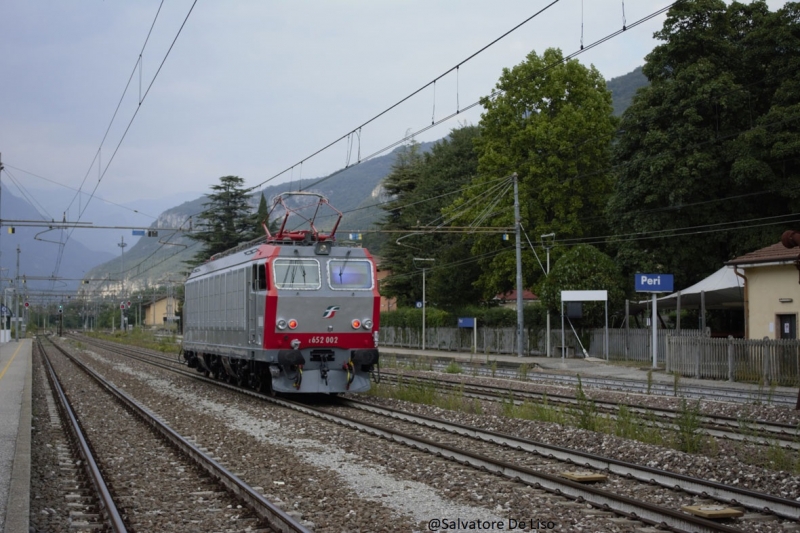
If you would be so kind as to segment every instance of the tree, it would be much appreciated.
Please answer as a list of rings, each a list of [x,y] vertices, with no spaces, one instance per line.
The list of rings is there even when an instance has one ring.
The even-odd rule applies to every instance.
[[[552,313],[560,314],[561,298],[561,290],[608,290],[608,305],[610,310],[617,309],[623,305],[625,296],[625,283],[618,266],[610,257],[591,245],[582,244],[574,247],[558,259],[547,277],[543,277],[535,290],[541,301]],[[604,326],[605,306],[601,301],[583,304],[583,324],[589,326]]]
[[[399,305],[410,305],[422,299],[421,266],[428,268],[427,277],[426,299],[439,307],[448,308],[476,302],[481,296],[473,284],[478,275],[478,264],[469,260],[469,243],[456,234],[443,232],[448,229],[442,218],[442,209],[450,203],[454,195],[475,176],[477,165],[474,142],[479,134],[479,128],[475,126],[465,126],[452,130],[448,137],[436,143],[429,153],[419,153],[418,146],[413,145],[398,157],[392,172],[384,182],[388,192],[393,195],[393,200],[383,207],[389,213],[383,229],[393,231],[383,250],[383,266],[392,270],[392,275],[381,289],[384,294],[397,297]],[[415,264],[413,257],[434,258],[435,263]]]
[[[236,176],[225,176],[220,178],[220,184],[210,186],[214,193],[208,195],[209,201],[202,205],[206,208],[198,217],[198,222],[193,233],[189,234],[190,238],[203,244],[202,250],[195,255],[192,261],[194,265],[199,264],[216,254],[232,248],[241,243],[249,241],[264,235],[263,230],[252,212],[247,191],[242,186],[244,181]]]
[[[600,73],[593,67],[586,68],[576,60],[565,60],[560,50],[548,48],[541,57],[532,51],[524,62],[511,69],[504,69],[494,95],[480,99],[485,109],[481,122],[481,134],[476,143],[479,159],[478,176],[474,183],[447,211],[463,226],[471,225],[510,228],[514,225],[513,198],[509,181],[504,182],[505,189],[496,187],[514,173],[518,174],[522,225],[527,235],[535,236],[555,232],[560,239],[584,238],[603,234],[604,227],[603,211],[612,186],[610,172],[610,142],[616,129],[616,120],[612,115],[611,96]],[[501,239],[502,229],[494,233],[475,234],[472,254],[482,258],[479,284],[485,297],[514,288],[516,261],[514,249],[510,242]],[[532,286],[541,273],[533,256],[529,248],[523,256],[525,287]]]
[[[800,190],[797,160],[800,150],[797,119],[800,115],[798,61],[800,27],[797,4],[789,4],[777,13],[770,13],[764,1],[727,5],[721,0],[676,1],[656,37],[664,42],[649,53],[643,70],[651,85],[640,90],[621,121],[621,134],[615,146],[616,184],[606,212],[616,239],[616,255],[628,276],[637,270],[674,273],[677,286],[689,285],[718,269],[725,260],[775,242],[784,227],[764,225],[776,217],[793,213]]]

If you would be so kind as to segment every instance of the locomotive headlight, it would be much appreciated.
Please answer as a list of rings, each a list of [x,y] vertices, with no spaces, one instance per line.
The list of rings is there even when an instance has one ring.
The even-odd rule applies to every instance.
[[[296,329],[298,325],[298,323],[295,319],[291,319],[288,321],[288,325],[289,329]]]
[[[281,319],[277,321],[276,325],[279,330],[283,330],[286,329],[287,325],[287,323],[285,320]]]
[[[371,330],[373,325],[373,323],[371,319],[366,318],[366,319],[363,320],[362,323],[363,328],[367,330]]]
[[[357,319],[354,319],[351,321],[351,325],[353,329],[359,329],[361,326],[361,321]]]

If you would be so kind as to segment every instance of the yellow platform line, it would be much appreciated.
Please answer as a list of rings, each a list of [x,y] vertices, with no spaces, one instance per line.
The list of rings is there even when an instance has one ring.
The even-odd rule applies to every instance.
[[[11,364],[16,356],[19,352],[21,348],[21,344],[20,344],[14,353],[9,361],[0,373],[0,379],[1,381],[3,377]]]

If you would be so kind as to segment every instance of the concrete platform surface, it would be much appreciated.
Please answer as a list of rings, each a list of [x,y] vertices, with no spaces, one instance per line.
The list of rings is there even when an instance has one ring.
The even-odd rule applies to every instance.
[[[32,342],[28,338],[0,344],[0,531],[7,533],[29,533],[31,437]]]

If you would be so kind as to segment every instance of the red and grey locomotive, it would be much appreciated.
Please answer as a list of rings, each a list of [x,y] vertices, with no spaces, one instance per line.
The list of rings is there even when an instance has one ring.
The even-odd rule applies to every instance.
[[[183,355],[189,366],[207,374],[263,391],[287,393],[322,393],[361,392],[370,389],[370,375],[378,364],[379,297],[375,262],[368,251],[352,242],[337,242],[334,234],[342,216],[320,194],[295,192],[277,196],[271,210],[284,209],[281,227],[273,234],[265,227],[266,237],[217,255],[191,272],[185,284]],[[315,222],[324,206],[338,214],[332,228],[327,234],[317,229]],[[306,223],[306,229],[289,229],[289,223],[299,217]],[[298,199],[314,198],[314,204],[289,206]],[[313,214],[309,217],[300,214],[310,207]]]

